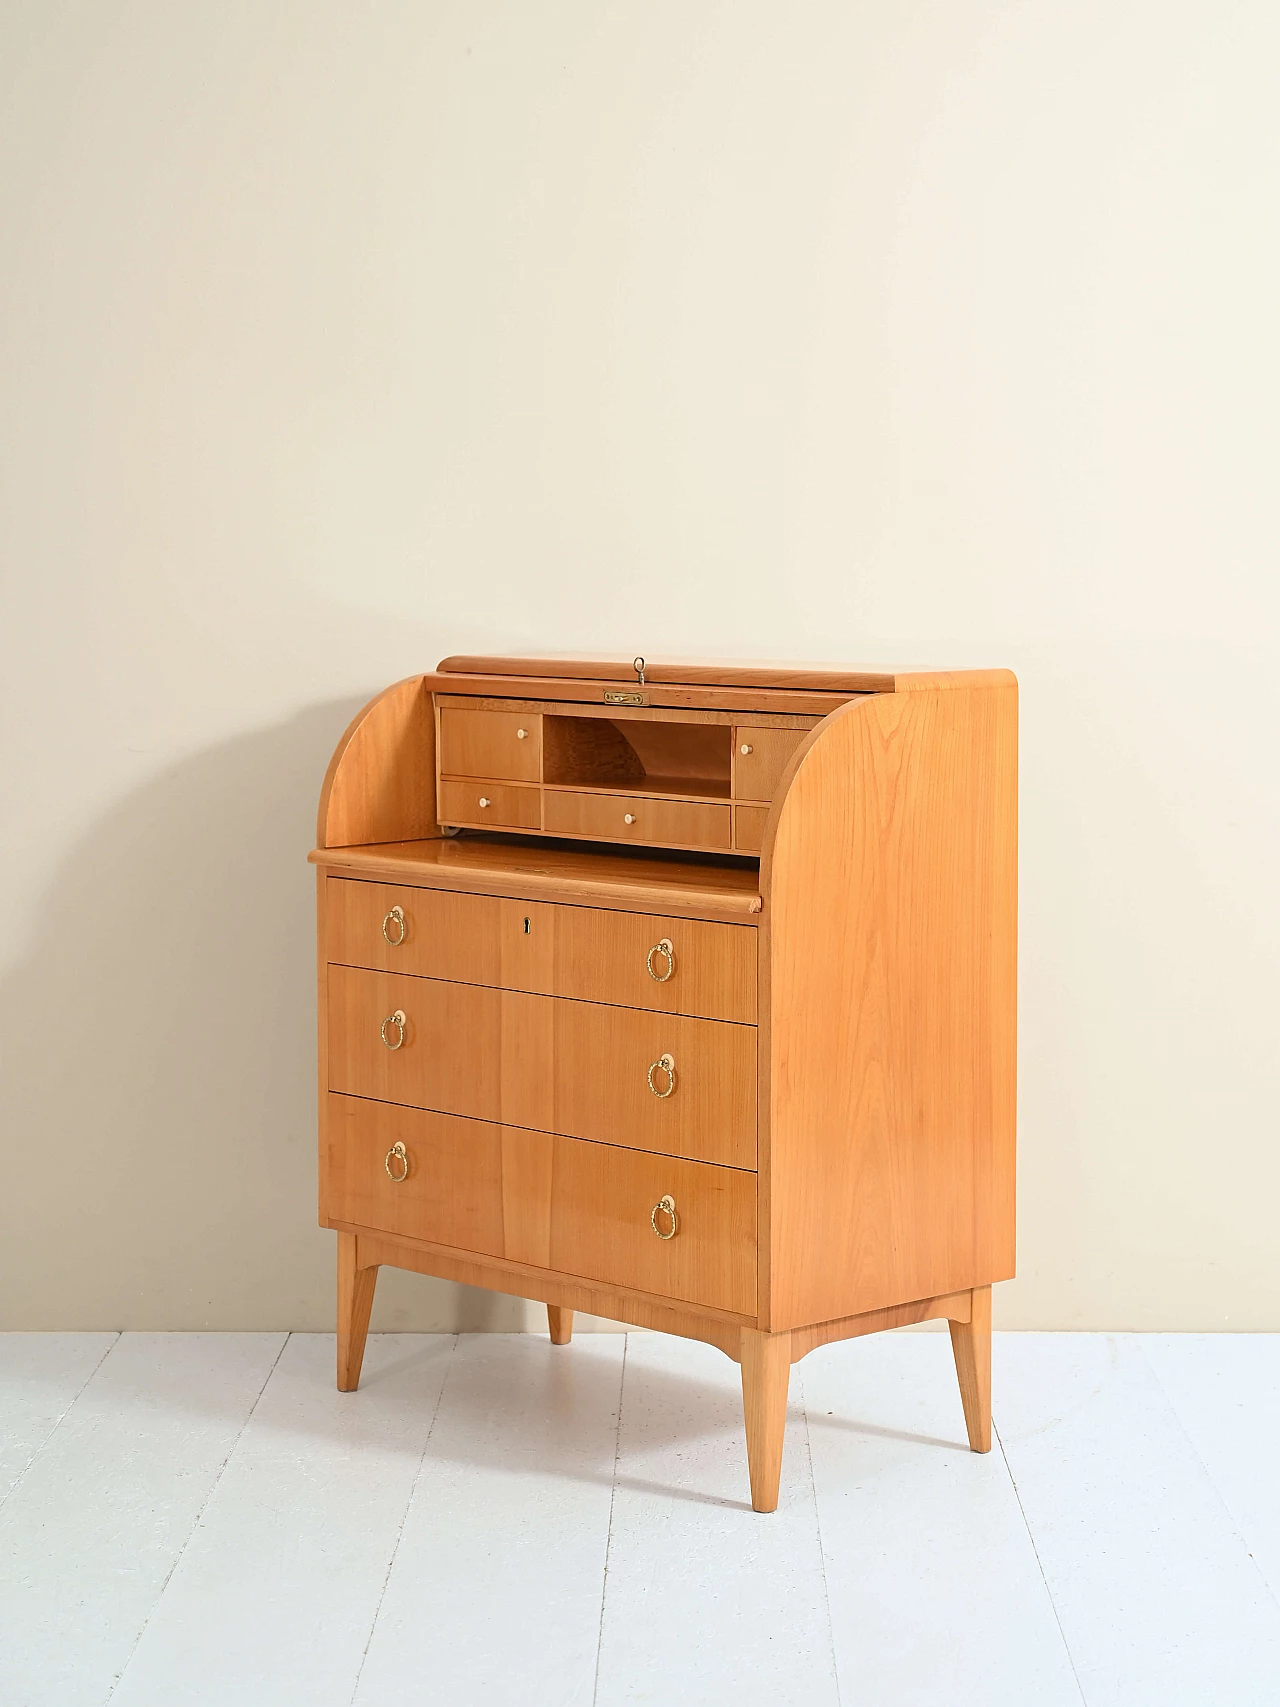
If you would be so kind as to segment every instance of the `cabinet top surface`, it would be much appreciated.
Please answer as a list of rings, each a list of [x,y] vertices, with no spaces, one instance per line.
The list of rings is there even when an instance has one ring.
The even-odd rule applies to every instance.
[[[443,840],[430,839],[318,849],[310,855],[311,862],[359,877],[399,880],[424,887],[474,889],[531,897],[544,896],[594,905],[621,904],[656,912],[675,911],[754,923],[761,908],[758,867],[754,863],[688,858],[620,847],[603,852],[591,848],[511,837],[500,839],[477,835]]]
[[[614,682],[635,685],[639,679],[637,663],[642,662],[646,683],[676,686],[715,686],[794,689],[836,693],[882,692],[895,690],[895,672],[850,665],[795,664],[745,661],[729,663],[665,658],[533,657],[527,656],[453,655],[442,660],[436,669],[440,676],[522,677],[540,680]]]

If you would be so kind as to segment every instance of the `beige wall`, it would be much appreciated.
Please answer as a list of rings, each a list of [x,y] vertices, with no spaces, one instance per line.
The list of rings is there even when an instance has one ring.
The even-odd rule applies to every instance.
[[[358,702],[450,650],[550,647],[1012,666],[1023,681],[1021,1275],[998,1299],[1004,1325],[1280,1329],[1275,1210],[1280,1188],[1277,819],[1280,641],[1276,519],[1280,168],[1274,96],[1280,13],[1273,0],[1072,0],[393,3],[281,0],[16,5],[0,5],[0,383],[4,882],[0,902],[0,1040],[4,1046],[0,1314],[4,1326],[324,1327],[330,1320],[331,1237],[314,1226],[311,830],[328,752]],[[512,1325],[521,1308],[402,1275],[382,1284],[381,1326]]]

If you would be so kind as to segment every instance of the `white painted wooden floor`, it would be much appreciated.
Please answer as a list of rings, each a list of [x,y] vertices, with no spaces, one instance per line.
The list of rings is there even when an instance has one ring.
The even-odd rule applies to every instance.
[[[372,1337],[359,1394],[334,1391],[332,1338],[306,1335],[0,1335],[0,1703],[12,1707],[328,1704],[560,1707],[630,1703],[821,1707],[1058,1707],[1277,1707],[1280,1697],[1280,1337],[997,1335],[995,1377],[996,1450],[983,1459],[967,1452],[947,1335],[891,1334],[819,1350],[795,1368],[781,1507],[769,1518],[750,1513],[736,1368],[713,1349],[656,1335],[583,1335],[563,1349],[538,1336]]]

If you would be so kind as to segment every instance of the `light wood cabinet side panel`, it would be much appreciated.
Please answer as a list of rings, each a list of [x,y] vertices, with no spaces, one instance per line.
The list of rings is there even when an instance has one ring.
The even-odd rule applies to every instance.
[[[779,1330],[990,1283],[1013,1275],[1015,1138],[1017,694],[1011,678],[1001,676],[990,687],[930,689],[854,702],[821,725],[794,767],[764,860],[767,1015],[768,1132],[761,1163],[767,1167],[769,1325]]]
[[[422,675],[392,685],[361,709],[344,734],[332,758],[322,786],[317,819],[317,843],[320,849],[431,838],[440,833],[435,811],[435,723],[431,694]]]

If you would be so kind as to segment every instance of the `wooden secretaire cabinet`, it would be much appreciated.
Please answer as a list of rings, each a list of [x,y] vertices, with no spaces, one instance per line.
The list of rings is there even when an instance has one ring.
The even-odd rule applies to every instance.
[[[790,1362],[825,1342],[935,1317],[949,1321],[970,1445],[990,1448],[990,1285],[1014,1273],[1017,685],[1009,672],[913,673],[454,658],[379,695],[348,728],[325,778],[318,823],[320,1222],[338,1231],[338,1386],[356,1387],[378,1266],[386,1263],[547,1302],[553,1341],[568,1342],[574,1308],[711,1342],[741,1364],[752,1502],[762,1512],[776,1505]]]

